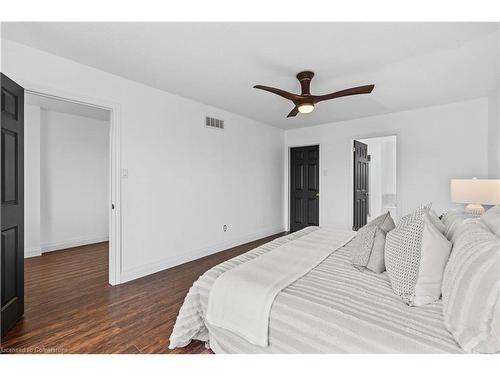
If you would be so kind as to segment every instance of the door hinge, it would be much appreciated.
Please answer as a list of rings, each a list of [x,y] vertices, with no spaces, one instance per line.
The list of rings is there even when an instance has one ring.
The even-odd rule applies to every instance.
[[[354,146],[352,149],[353,154],[354,152],[355,154],[356,149]]]

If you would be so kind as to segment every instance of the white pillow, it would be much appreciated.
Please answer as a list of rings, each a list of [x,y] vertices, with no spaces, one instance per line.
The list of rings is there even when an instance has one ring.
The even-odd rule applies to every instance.
[[[445,225],[445,230],[444,234],[447,238],[447,239],[453,243],[456,234],[458,229],[463,223],[467,219],[474,217],[470,214],[466,213],[462,211],[447,211],[441,218],[442,223]]]
[[[430,219],[431,219],[433,223],[439,231],[443,234],[445,234],[446,227],[445,226],[438,216],[435,212],[434,210],[430,209],[429,212]]]
[[[485,212],[480,219],[483,223],[487,225],[490,230],[498,237],[500,237],[500,205],[496,205]]]
[[[451,244],[434,224],[429,213],[431,204],[419,208],[401,219],[395,229],[387,233],[385,248],[385,264],[394,292],[402,298],[404,302],[411,306],[420,306],[434,302],[440,298],[443,273],[451,250]]]
[[[465,351],[481,353],[493,353],[500,352],[500,238],[496,237],[490,230],[479,221],[470,220],[462,225],[456,237],[452,252],[444,273],[442,290],[443,300],[443,316],[446,327]]]

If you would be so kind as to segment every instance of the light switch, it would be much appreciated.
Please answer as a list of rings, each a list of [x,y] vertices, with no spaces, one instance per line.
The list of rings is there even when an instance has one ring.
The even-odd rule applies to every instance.
[[[128,177],[128,169],[124,168],[125,169],[122,169],[121,177],[124,179],[127,179]]]

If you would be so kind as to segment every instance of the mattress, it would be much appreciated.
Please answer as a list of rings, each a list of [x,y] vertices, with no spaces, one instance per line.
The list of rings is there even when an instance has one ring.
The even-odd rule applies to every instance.
[[[186,346],[193,340],[204,340],[215,353],[462,353],[463,351],[444,326],[441,300],[421,307],[409,307],[393,293],[387,274],[376,274],[369,271],[360,272],[352,266],[350,259],[353,241],[333,253],[311,271],[288,286],[278,294],[272,306],[269,323],[269,346],[263,347],[253,345],[230,331],[210,326],[205,320],[210,288],[219,275],[234,267],[317,229],[317,227],[309,227],[277,239],[239,256],[222,263],[205,272],[191,287],[181,308],[170,339],[170,348]]]

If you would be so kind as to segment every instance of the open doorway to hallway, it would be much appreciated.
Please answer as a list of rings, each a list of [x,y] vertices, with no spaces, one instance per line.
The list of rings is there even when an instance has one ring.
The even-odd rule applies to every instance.
[[[397,167],[397,135],[384,136],[358,139],[354,141],[355,148],[354,157],[354,226],[357,229],[376,217],[386,212],[390,212],[394,220],[398,219]]]
[[[25,93],[25,257],[39,256],[49,252],[72,248],[79,246],[109,241],[110,135],[110,112],[100,108],[32,93]]]

